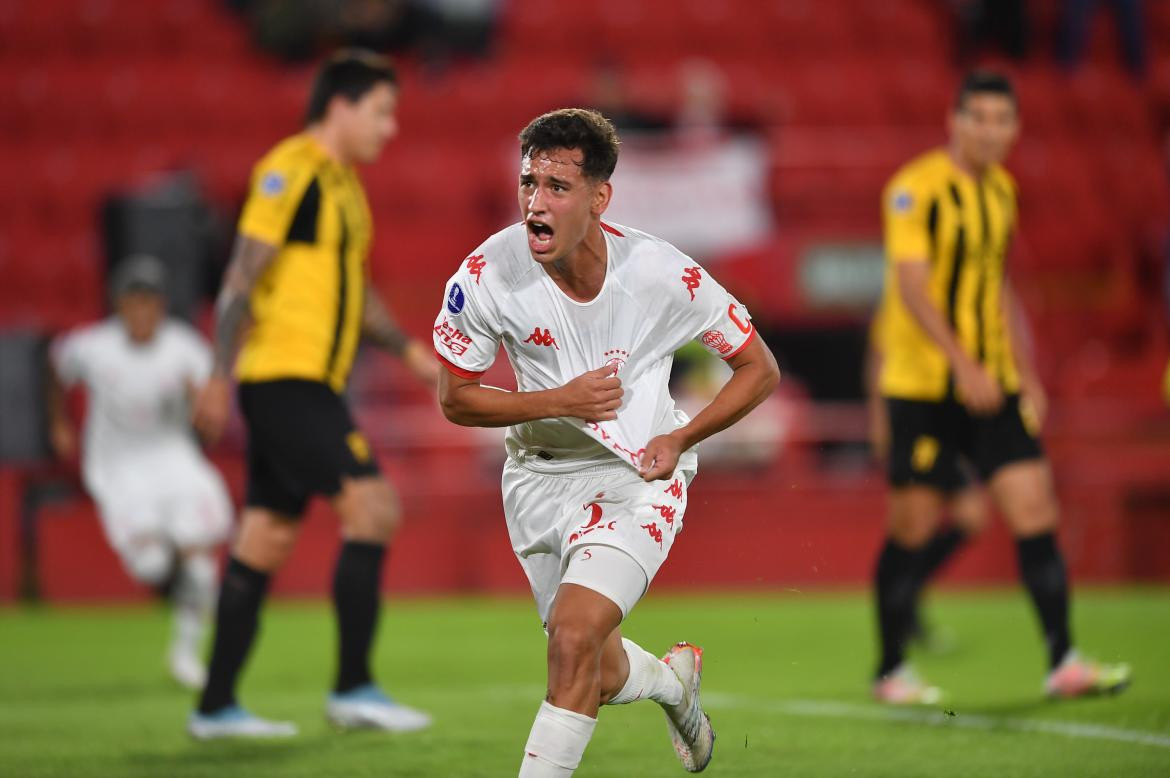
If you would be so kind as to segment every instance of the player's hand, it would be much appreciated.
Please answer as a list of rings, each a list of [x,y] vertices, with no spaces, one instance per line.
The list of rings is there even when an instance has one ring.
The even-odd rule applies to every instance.
[[[578,376],[557,390],[560,412],[556,415],[575,417],[588,422],[598,422],[616,419],[624,391],[612,365],[607,365]]]
[[[192,417],[192,421],[196,430],[207,443],[212,444],[218,441],[226,427],[231,408],[230,397],[231,386],[229,378],[221,376],[212,376],[201,389],[195,399]]]
[[[1021,378],[1021,395],[1020,399],[1021,413],[1035,425],[1035,431],[1042,429],[1048,412],[1048,399],[1042,383],[1036,376],[1027,376]]]
[[[71,424],[66,420],[60,419],[51,424],[49,434],[51,447],[55,455],[62,460],[71,460],[77,453],[77,438],[76,433]]]
[[[648,482],[658,480],[668,479],[675,472],[682,449],[682,444],[675,436],[668,434],[655,437],[647,444],[642,456],[638,469],[644,481]]]
[[[420,381],[432,389],[437,387],[441,367],[433,352],[433,348],[424,345],[421,341],[411,340],[407,345],[402,354],[402,361],[411,373]]]
[[[972,414],[988,417],[998,411],[1004,402],[1003,393],[997,381],[979,364],[969,359],[964,359],[954,365],[954,373],[960,400]]]

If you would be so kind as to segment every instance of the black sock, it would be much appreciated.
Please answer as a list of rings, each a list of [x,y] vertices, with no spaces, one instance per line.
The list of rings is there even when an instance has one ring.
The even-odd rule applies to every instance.
[[[235,686],[240,671],[247,657],[257,632],[259,611],[267,591],[270,576],[246,565],[233,557],[229,561],[220,589],[216,613],[215,635],[207,682],[198,707],[199,713],[208,714],[235,703]]]
[[[337,561],[333,582],[333,599],[337,618],[339,641],[339,663],[335,692],[342,693],[371,682],[369,656],[379,612],[381,569],[386,547],[380,544],[347,541],[343,545]]]
[[[1050,532],[1042,535],[1019,539],[1017,543],[1019,564],[1021,575],[1039,616],[1048,650],[1050,667],[1055,668],[1064,658],[1071,647],[1071,640],[1069,624],[1069,595],[1067,575],[1063,559],[1056,543],[1055,534]]]
[[[919,552],[899,545],[892,539],[887,539],[879,557],[875,573],[876,596],[881,645],[881,658],[876,677],[883,677],[898,667],[903,661],[905,643],[908,637],[915,607],[917,559]]]
[[[920,635],[922,631],[921,621],[918,612],[918,607],[921,591],[928,581],[955,552],[967,542],[968,534],[954,526],[938,530],[918,553],[918,568],[916,573],[914,599],[915,605],[908,628],[908,635]]]

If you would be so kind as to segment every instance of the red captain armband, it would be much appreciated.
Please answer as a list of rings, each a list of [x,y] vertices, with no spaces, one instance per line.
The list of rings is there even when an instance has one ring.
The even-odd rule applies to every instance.
[[[436,350],[435,353],[438,359],[449,372],[461,378],[469,380],[474,380],[480,378],[484,373],[483,371],[477,372],[464,369],[452,363]]]

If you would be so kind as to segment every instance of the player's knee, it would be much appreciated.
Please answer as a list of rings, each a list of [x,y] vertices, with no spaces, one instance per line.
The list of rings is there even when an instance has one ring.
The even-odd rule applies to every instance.
[[[561,670],[584,669],[591,666],[600,672],[598,661],[603,641],[587,625],[574,622],[549,625],[548,657],[550,666],[555,666]]]
[[[163,583],[171,573],[173,561],[173,554],[161,544],[152,543],[134,548],[124,556],[124,563],[130,575],[143,584],[154,586]]]
[[[353,540],[384,543],[391,541],[398,530],[401,520],[401,514],[395,494],[388,484],[382,482],[375,484],[347,485],[338,504],[346,538]]]

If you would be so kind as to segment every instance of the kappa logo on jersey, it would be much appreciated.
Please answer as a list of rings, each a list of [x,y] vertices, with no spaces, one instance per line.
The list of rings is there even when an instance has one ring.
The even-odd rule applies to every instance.
[[[551,346],[558,350],[560,350],[555,338],[547,328],[542,330],[540,327],[535,327],[534,330],[524,342],[525,344],[530,342],[540,346]]]
[[[447,296],[446,305],[446,309],[453,315],[457,315],[461,313],[464,308],[466,300],[464,293],[460,286],[456,281],[451,287]]]
[[[669,486],[663,491],[669,494],[677,500],[682,500],[684,492],[683,484],[679,479],[675,479],[670,486]]]
[[[481,274],[487,263],[483,255],[474,255],[467,258],[466,262],[466,266],[470,275],[474,276],[478,287],[481,279]]]
[[[714,330],[709,330],[703,334],[701,339],[703,344],[712,349],[718,351],[719,354],[725,355],[732,351],[733,347],[722,333]]]
[[[439,338],[441,343],[456,356],[460,356],[466,353],[468,346],[472,344],[472,339],[467,335],[457,328],[451,326],[447,319],[444,319],[442,323],[434,327],[434,331]]]
[[[694,290],[700,286],[701,280],[701,268],[697,266],[684,269],[684,275],[680,278],[685,284],[690,295],[691,302],[695,300],[695,294]]]
[[[657,510],[662,518],[668,526],[673,526],[674,519],[676,515],[676,508],[664,505],[652,505],[651,508]]]
[[[588,422],[586,426],[598,433],[600,435],[602,442],[610,446],[615,451],[623,454],[630,459],[631,463],[637,468],[645,451],[645,446],[635,451],[629,449],[617,442],[612,440],[612,436],[596,422]]]
[[[614,530],[616,526],[616,519],[606,522],[602,522],[603,514],[602,506],[595,502],[584,504],[582,510],[590,510],[590,519],[570,535],[569,544],[573,543],[585,536],[599,530]]]
[[[640,525],[640,528],[646,529],[652,540],[658,544],[661,549],[663,541],[663,535],[662,531],[654,521],[646,525]]]

